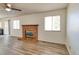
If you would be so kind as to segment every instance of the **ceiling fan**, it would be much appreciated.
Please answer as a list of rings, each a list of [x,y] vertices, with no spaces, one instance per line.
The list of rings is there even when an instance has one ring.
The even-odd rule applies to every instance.
[[[12,8],[12,5],[8,3],[4,3],[5,9],[7,11],[15,10],[18,11],[22,11],[22,10],[14,8]]]

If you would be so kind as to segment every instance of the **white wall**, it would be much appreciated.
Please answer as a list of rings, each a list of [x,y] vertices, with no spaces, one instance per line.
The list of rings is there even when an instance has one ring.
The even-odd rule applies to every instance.
[[[68,11],[67,20],[67,42],[68,40],[67,44],[68,49],[69,47],[70,54],[79,54],[79,4],[75,3],[77,4],[69,4],[67,11]]]
[[[66,39],[66,9],[60,9],[60,10],[50,11],[51,12],[37,13],[37,14],[29,14],[29,15],[24,15],[25,16],[15,17],[15,18],[7,18],[7,19],[10,19],[12,23],[12,20],[20,19],[21,25],[23,25],[23,24],[38,24],[39,26],[38,26],[38,39],[43,41],[48,41],[48,42],[61,43],[61,44],[64,44]],[[46,31],[44,31],[44,17],[46,17],[46,16],[54,16],[54,15],[60,15],[61,16],[61,31],[60,32],[54,32],[53,30],[52,32],[46,32]],[[14,35],[14,36],[22,36],[22,29],[19,30],[14,30],[12,29],[12,25],[11,25],[11,35]],[[11,23],[11,24],[13,24]]]

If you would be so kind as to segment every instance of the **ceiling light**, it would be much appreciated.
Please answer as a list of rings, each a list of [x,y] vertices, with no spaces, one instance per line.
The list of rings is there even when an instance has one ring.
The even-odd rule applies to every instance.
[[[11,7],[11,4],[7,4],[8,7]]]
[[[11,11],[11,9],[9,8],[5,8],[6,11]]]

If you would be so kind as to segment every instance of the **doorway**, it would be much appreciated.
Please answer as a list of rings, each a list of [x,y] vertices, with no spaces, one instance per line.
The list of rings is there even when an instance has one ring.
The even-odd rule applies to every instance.
[[[4,35],[10,35],[10,20],[6,20],[8,21],[4,21]]]

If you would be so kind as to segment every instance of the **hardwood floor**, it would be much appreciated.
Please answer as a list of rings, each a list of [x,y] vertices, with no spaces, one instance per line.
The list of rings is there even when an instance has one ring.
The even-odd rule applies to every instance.
[[[40,41],[36,42],[32,42],[23,40],[18,40],[18,38],[9,36],[0,36],[0,55],[68,55],[68,52],[65,46],[66,45],[63,45],[52,43]]]

